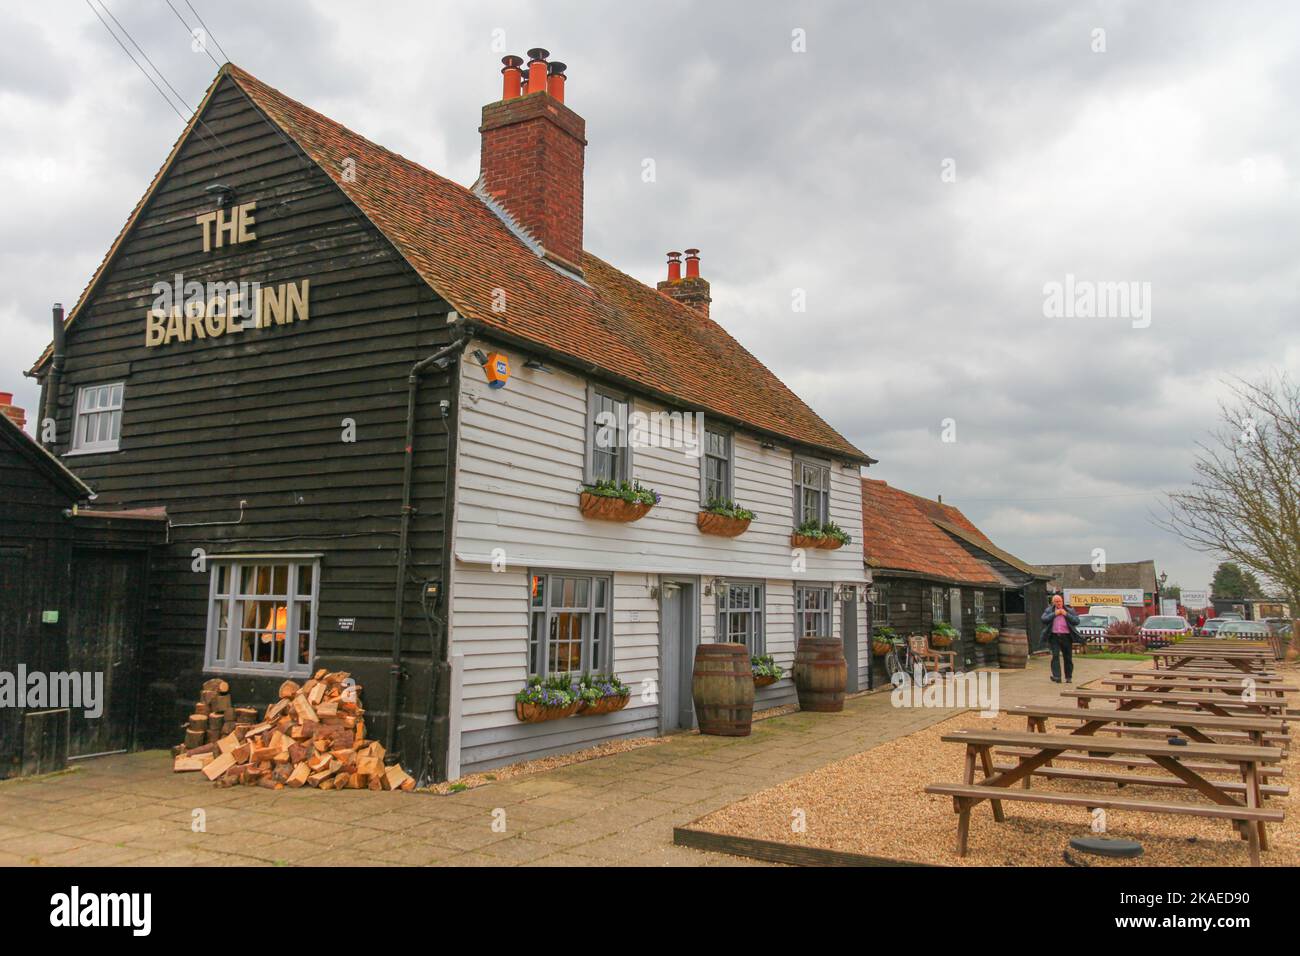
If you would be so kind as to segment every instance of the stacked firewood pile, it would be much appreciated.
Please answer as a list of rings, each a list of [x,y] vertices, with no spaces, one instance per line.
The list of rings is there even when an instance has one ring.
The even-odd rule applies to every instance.
[[[221,787],[242,784],[278,789],[308,786],[323,789],[412,790],[416,782],[397,765],[384,765],[385,749],[378,741],[367,741],[359,687],[347,673],[321,670],[303,684],[288,679],[279,687],[279,700],[267,707],[259,723],[254,708],[232,706],[227,682],[218,678],[206,681],[185,733],[185,742],[174,749],[174,771],[198,771]]]

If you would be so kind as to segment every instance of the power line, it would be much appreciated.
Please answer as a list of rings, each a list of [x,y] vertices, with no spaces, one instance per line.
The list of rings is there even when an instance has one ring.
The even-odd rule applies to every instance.
[[[182,24],[187,34],[194,40],[194,34],[193,30],[172,4],[170,0],[165,0],[168,6],[181,24]],[[202,51],[220,68],[221,65],[207,48],[206,43],[202,43]],[[225,56],[224,50],[222,51],[223,57]],[[209,32],[208,36],[212,35]]]
[[[212,31],[208,27],[189,0],[186,0],[186,5],[194,14],[196,18],[205,31],[207,37],[211,38],[213,42],[221,53],[223,59],[229,62],[229,58]]]

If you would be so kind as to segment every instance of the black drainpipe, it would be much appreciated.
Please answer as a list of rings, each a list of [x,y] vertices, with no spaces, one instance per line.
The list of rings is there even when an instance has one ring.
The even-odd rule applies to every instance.
[[[65,358],[65,338],[63,305],[56,303],[52,307],[53,331],[52,352],[49,371],[46,381],[44,395],[45,401],[40,420],[37,424],[37,436],[45,436],[45,420],[56,421],[60,394],[61,377]],[[57,441],[57,436],[51,431],[51,440],[46,444],[53,446]]]
[[[393,626],[388,703],[389,720],[386,747],[388,762],[399,762],[400,756],[397,741],[399,686],[402,670],[403,619],[407,569],[409,528],[414,509],[411,502],[416,404],[420,378],[431,367],[443,361],[442,369],[450,366],[450,356],[458,356],[469,342],[469,332],[462,328],[458,337],[449,344],[413,365],[408,375],[408,388],[402,487],[402,498]]]

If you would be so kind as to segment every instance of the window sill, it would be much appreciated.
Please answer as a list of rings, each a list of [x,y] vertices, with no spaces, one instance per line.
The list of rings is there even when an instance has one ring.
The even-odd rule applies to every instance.
[[[204,675],[219,676],[260,677],[284,680],[306,678],[311,676],[313,672],[310,668],[302,670],[275,670],[244,667],[220,667],[206,666],[203,671]]]
[[[93,455],[113,454],[121,451],[119,447],[111,448],[83,449],[71,449],[62,453],[60,457],[66,458]]]

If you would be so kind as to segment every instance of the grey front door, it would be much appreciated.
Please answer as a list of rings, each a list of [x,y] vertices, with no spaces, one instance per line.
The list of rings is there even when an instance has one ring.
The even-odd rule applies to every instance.
[[[660,644],[661,666],[660,694],[661,732],[692,728],[694,721],[691,686],[698,617],[697,584],[692,580],[662,579],[660,598]]]
[[[859,691],[857,603],[855,598],[842,601],[841,635],[847,667],[847,678],[846,691],[851,694]]]

